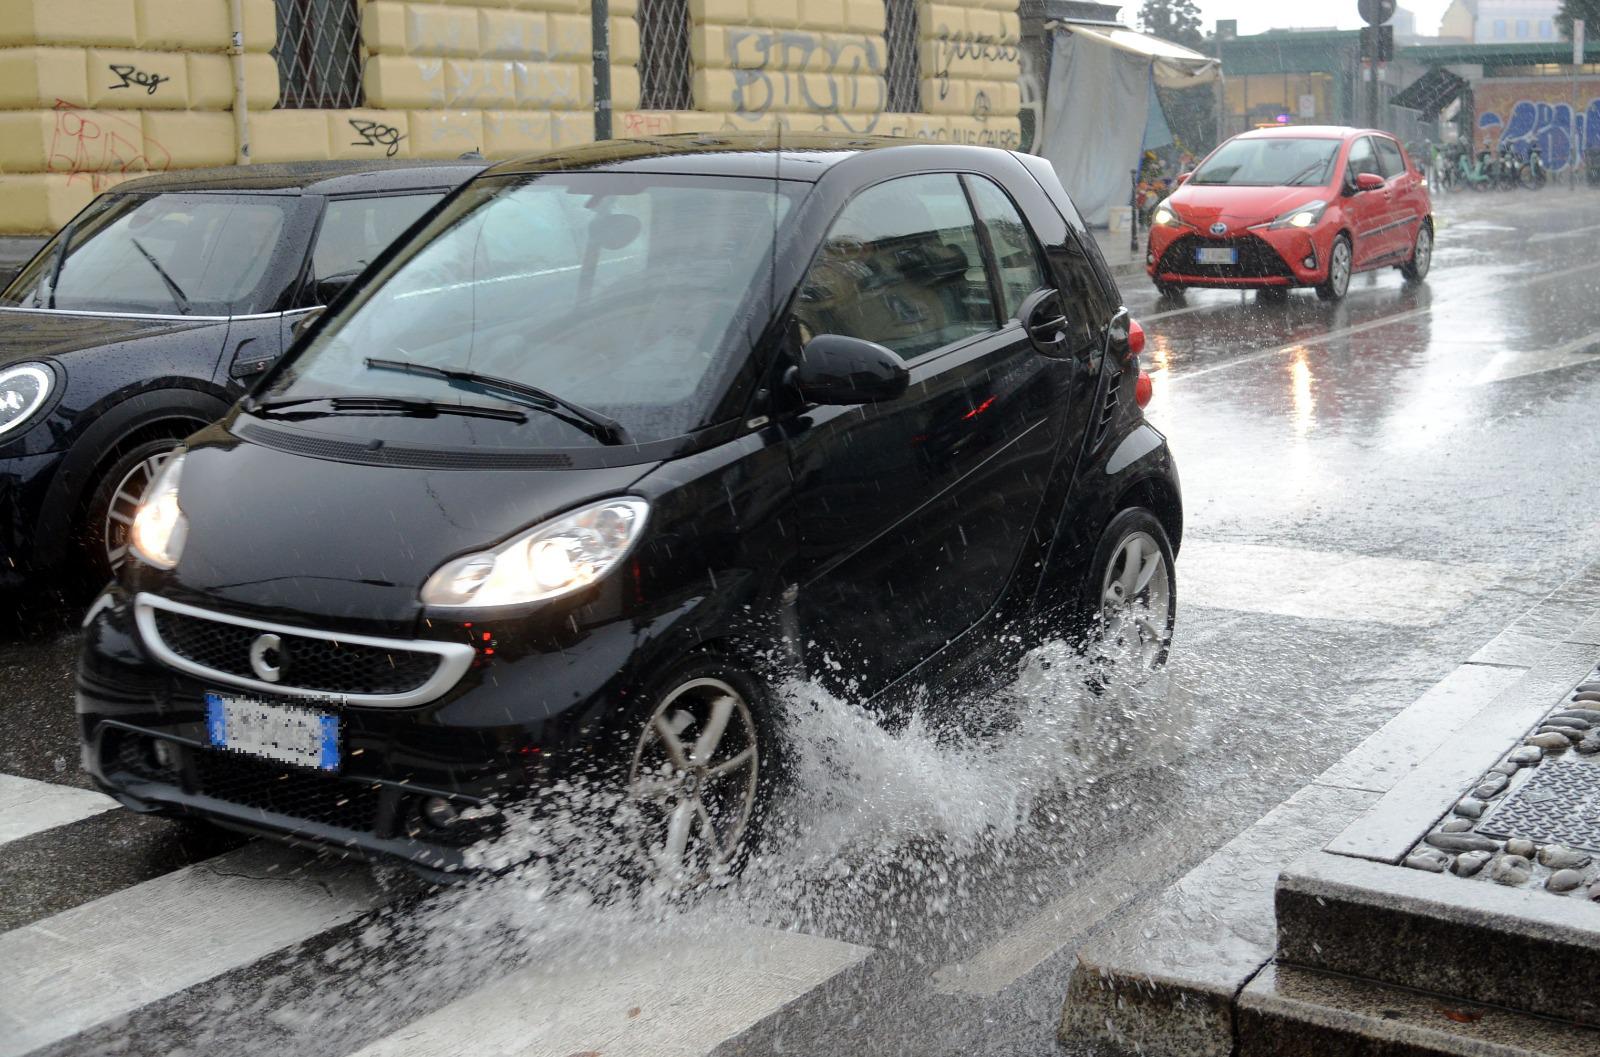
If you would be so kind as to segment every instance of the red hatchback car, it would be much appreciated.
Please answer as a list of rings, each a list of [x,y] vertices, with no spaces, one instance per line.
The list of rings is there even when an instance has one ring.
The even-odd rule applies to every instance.
[[[1187,287],[1247,287],[1280,296],[1293,286],[1313,286],[1324,301],[1344,298],[1353,272],[1397,266],[1409,281],[1420,281],[1429,269],[1433,245],[1431,202],[1425,178],[1393,137],[1375,130],[1303,126],[1255,130],[1230,138],[1205,158],[1155,210],[1148,241],[1147,270],[1163,295],[1175,295]]]

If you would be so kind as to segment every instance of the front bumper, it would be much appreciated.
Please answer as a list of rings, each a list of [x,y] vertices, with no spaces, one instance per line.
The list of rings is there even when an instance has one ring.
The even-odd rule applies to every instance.
[[[431,876],[459,875],[474,860],[470,848],[501,835],[507,819],[500,809],[522,804],[530,792],[593,763],[594,744],[580,736],[593,725],[578,718],[609,710],[615,667],[585,696],[574,696],[560,708],[524,691],[520,711],[503,692],[523,683],[514,663],[491,674],[476,668],[439,699],[417,707],[357,707],[333,700],[320,703],[256,693],[176,670],[160,662],[141,631],[133,601],[120,586],[112,586],[90,609],[79,666],[76,695],[84,767],[99,787],[134,811],[202,817],[224,826],[279,840],[373,858],[398,859]],[[309,704],[339,717],[341,766],[337,772],[317,771],[212,746],[207,727],[205,697],[208,690],[304,708]],[[430,798],[442,799],[459,814],[454,825],[435,826],[422,808]],[[569,657],[540,656],[550,684],[554,665],[576,666]]]
[[[65,451],[0,458],[0,586],[16,584],[27,578],[45,564],[38,532],[50,488],[65,457]]]
[[[1155,282],[1172,285],[1257,288],[1317,285],[1326,280],[1327,254],[1316,229],[1283,228],[1274,230],[1262,228],[1215,237],[1192,229],[1152,228],[1148,241],[1146,271]],[[1198,264],[1195,251],[1201,249],[1230,249],[1235,252],[1236,264]]]

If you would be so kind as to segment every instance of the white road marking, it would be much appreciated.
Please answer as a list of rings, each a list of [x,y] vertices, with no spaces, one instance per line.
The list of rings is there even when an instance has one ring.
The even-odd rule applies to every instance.
[[[58,826],[66,825],[117,807],[117,801],[98,792],[0,773],[0,846],[5,844]]]
[[[319,862],[265,843],[255,843],[0,935],[0,962],[6,979],[0,990],[0,1057],[15,1057],[75,1035],[349,921],[382,902],[367,870],[357,865]]]
[[[1538,233],[1527,238],[1526,242],[1530,244],[1577,237],[1600,231],[1600,224],[1588,225],[1563,231]]]
[[[1320,620],[1360,621],[1400,626],[1432,626],[1500,579],[1501,571],[1491,566],[1451,564],[1341,552],[1185,539],[1177,571],[1187,604],[1238,611]]]
[[[366,1047],[351,1057],[453,1057],[464,1052],[463,1039],[474,1057],[566,1057],[577,1053],[625,1054],[629,1057],[686,1057],[703,1054],[868,956],[868,948],[799,934],[744,927],[651,935],[609,959],[589,951],[526,968],[476,991]]]
[[[1529,350],[1506,350],[1496,353],[1474,380],[1473,385],[1482,385],[1591,362],[1600,357],[1600,331],[1595,331],[1552,348]]]

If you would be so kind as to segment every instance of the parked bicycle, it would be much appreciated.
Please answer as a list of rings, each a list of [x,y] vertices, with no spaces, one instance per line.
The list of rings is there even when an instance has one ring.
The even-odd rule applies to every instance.
[[[1543,161],[1541,149],[1537,144],[1532,144],[1521,164],[1519,175],[1519,182],[1522,187],[1529,190],[1540,190],[1547,184],[1548,173]]]

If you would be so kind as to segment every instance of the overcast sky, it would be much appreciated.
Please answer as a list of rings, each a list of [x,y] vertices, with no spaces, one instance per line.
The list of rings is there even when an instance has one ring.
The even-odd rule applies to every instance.
[[[1362,23],[1355,0],[1301,0],[1297,2],[1281,0],[1197,0],[1204,30],[1210,31],[1218,19],[1237,18],[1240,34],[1252,34],[1275,28],[1334,26],[1341,28],[1358,28]],[[1418,32],[1425,35],[1434,35],[1450,0],[1402,0],[1400,6],[1415,12]],[[1142,0],[1136,0],[1123,6],[1122,17],[1125,22],[1136,23]]]

